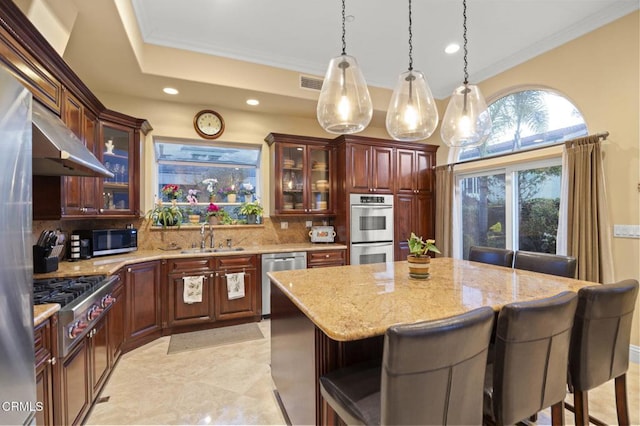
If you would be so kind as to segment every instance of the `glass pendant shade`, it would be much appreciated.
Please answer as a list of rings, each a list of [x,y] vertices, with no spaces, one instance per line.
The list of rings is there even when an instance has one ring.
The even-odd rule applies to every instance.
[[[389,134],[393,139],[401,141],[417,141],[430,137],[436,128],[438,121],[438,111],[430,89],[423,74],[419,71],[410,70],[400,74],[390,101],[386,117],[386,128]]]
[[[366,128],[371,121],[373,110],[371,99],[364,77],[354,57],[344,54],[331,59],[322,86],[317,106],[317,119],[322,128],[328,132],[338,134],[348,134],[360,132]]]
[[[476,85],[463,84],[455,89],[451,97],[442,121],[441,130],[441,138],[449,147],[467,147],[480,145],[487,139],[491,131],[491,118],[485,101],[479,89]]]

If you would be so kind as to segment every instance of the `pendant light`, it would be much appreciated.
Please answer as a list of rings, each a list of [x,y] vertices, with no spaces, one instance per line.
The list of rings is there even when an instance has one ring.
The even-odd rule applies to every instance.
[[[485,101],[478,87],[468,83],[467,60],[467,27],[466,0],[463,0],[463,16],[464,66],[464,83],[455,89],[452,94],[441,125],[441,138],[449,147],[467,147],[481,145],[488,137],[491,130],[491,118]]]
[[[422,72],[413,69],[412,48],[412,13],[411,0],[409,0],[409,66],[407,71],[400,74],[389,104],[386,117],[386,130],[393,139],[401,141],[416,141],[430,137],[438,124],[438,111],[430,89]]]
[[[363,75],[355,58],[346,54],[345,27],[345,0],[342,0],[342,54],[331,59],[322,86],[317,106],[317,119],[322,128],[328,132],[338,134],[348,134],[360,132],[366,128],[371,121],[373,109],[368,89]]]

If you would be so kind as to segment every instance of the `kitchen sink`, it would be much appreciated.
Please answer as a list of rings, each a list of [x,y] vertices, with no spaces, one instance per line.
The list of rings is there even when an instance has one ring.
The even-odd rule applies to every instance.
[[[211,253],[224,252],[245,251],[244,247],[239,247],[229,248],[225,247],[226,248],[194,248],[181,250],[181,252],[179,253],[186,254]]]

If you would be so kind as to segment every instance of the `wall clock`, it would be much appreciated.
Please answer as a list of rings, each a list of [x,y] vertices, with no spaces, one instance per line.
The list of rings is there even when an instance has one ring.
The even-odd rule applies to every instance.
[[[206,139],[215,139],[222,135],[225,127],[224,120],[220,114],[212,110],[204,110],[197,112],[194,118],[194,127],[197,133],[202,137]]]

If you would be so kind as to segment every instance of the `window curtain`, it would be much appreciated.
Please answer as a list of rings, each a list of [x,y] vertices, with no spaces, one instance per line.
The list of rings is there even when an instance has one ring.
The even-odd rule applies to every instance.
[[[567,219],[566,223],[567,241],[567,254],[577,258],[577,279],[603,283],[615,282],[614,276],[610,227],[603,166],[601,144],[602,135],[593,135],[565,142],[563,154],[563,163],[567,166],[565,174],[567,193]]]
[[[448,257],[452,257],[453,237],[452,233],[453,213],[453,202],[454,182],[453,165],[437,166],[435,170],[436,180],[436,198],[435,205],[436,209],[435,220],[435,234],[436,244],[441,252],[442,256]]]

